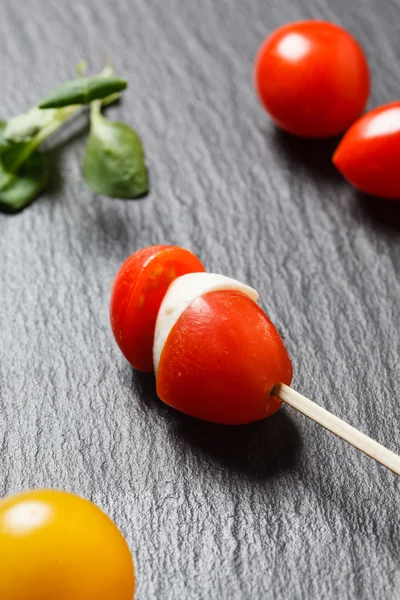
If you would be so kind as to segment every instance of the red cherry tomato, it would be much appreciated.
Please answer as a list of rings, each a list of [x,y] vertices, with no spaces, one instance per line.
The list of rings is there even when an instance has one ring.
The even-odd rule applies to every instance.
[[[344,136],[333,157],[334,164],[349,182],[359,189],[366,193],[392,199],[400,199],[400,179],[399,175],[400,155],[400,102],[394,102],[375,109],[365,115],[354,124]]]
[[[153,345],[155,324],[159,308],[169,285],[176,277],[193,272],[204,272],[204,267],[197,257],[189,251],[179,247],[159,245],[145,248],[135,253],[124,262],[117,275],[114,284],[111,297],[110,316],[113,333],[121,351],[134,368],[143,371],[153,371]]]
[[[281,401],[271,396],[271,389],[279,382],[290,384],[292,376],[292,365],[285,347],[275,327],[258,305],[244,294],[234,291],[218,291],[208,293],[195,299],[183,313],[170,332],[161,355],[157,376],[157,393],[165,403],[184,413],[208,421],[225,424],[244,424],[268,417],[280,407]]]
[[[345,130],[357,119],[364,109],[369,94],[370,80],[367,62],[362,50],[354,38],[344,29],[331,23],[320,21],[303,21],[289,24],[278,29],[264,42],[257,57],[255,67],[255,79],[257,91],[264,106],[278,126],[295,135],[315,138],[332,136]]]

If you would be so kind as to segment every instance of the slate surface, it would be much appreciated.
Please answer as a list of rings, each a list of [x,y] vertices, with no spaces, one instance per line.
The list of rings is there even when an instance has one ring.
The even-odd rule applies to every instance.
[[[292,410],[284,409],[271,420],[241,429],[220,428],[183,418],[156,401],[152,379],[134,374],[115,346],[108,322],[108,298],[113,277],[124,258],[140,247],[161,242],[181,244],[198,253],[210,269],[244,280],[260,290],[263,305],[283,335],[293,359],[296,388],[393,449],[399,451],[400,208],[363,197],[346,185],[329,164],[334,143],[300,143],[275,130],[258,104],[252,86],[252,59],[265,36],[281,23],[302,18],[324,18],[347,26],[365,46],[374,79],[370,107],[400,97],[399,2],[306,0],[137,0],[96,1],[4,0],[0,3],[1,119],[25,109],[47,91],[72,75],[76,62],[85,57],[99,70],[105,52],[130,83],[122,105],[109,113],[135,125],[144,139],[151,173],[152,193],[144,202],[125,202],[96,197],[83,185],[80,169],[84,141],[78,125],[58,137],[50,154],[55,172],[48,192],[19,216],[0,216],[0,494],[32,487],[57,486],[91,498],[114,518],[126,536],[134,555],[138,578],[137,599],[249,600],[254,599],[391,599],[400,597],[399,479]],[[74,141],[66,146],[61,143],[71,135]]]

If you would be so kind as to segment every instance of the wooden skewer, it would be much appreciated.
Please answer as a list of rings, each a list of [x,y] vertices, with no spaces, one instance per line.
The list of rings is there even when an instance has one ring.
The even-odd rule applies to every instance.
[[[299,411],[358,449],[400,476],[400,456],[391,451],[361,432],[307,398],[303,396],[285,384],[279,383],[273,389],[272,395]]]

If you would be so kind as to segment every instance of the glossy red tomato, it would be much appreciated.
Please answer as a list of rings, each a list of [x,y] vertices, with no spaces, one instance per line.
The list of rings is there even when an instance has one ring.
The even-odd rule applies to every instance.
[[[244,424],[268,417],[280,407],[281,401],[271,396],[271,391],[278,382],[290,384],[292,376],[292,365],[286,349],[274,325],[255,302],[240,292],[227,290],[210,292],[194,300],[182,314],[170,332],[162,351],[157,374],[157,393],[165,403],[189,415],[208,421],[226,424]]]
[[[138,251],[125,261],[118,273],[113,286],[110,309],[110,316],[112,328],[115,338],[123,354],[135,369],[149,372],[153,370],[153,345],[155,324],[159,308],[168,287],[175,278],[184,274],[204,271],[204,267],[197,257],[187,250],[174,246],[159,246],[148,247]]]
[[[364,109],[369,94],[370,80],[367,62],[362,50],[356,40],[344,29],[334,24],[321,21],[305,21],[288,24],[275,31],[263,44],[256,59],[255,70],[255,79],[257,91],[264,106],[278,126],[291,133],[301,136],[316,138],[335,135],[345,130],[357,119]]]
[[[392,199],[400,199],[400,102],[394,102],[375,109],[365,115],[354,124],[344,136],[333,157],[333,162],[347,180],[357,188],[366,193]]]

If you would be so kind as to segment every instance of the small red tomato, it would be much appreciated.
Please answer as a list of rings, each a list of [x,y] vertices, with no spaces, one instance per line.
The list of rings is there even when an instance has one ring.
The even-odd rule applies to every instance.
[[[400,102],[398,101],[376,108],[362,117],[350,128],[341,141],[333,157],[334,164],[348,181],[360,190],[366,193],[390,199],[400,199],[400,179],[399,175],[400,155]]]
[[[369,71],[366,59],[361,48],[357,42],[345,29],[331,23],[316,20],[291,23],[276,30],[263,44],[256,59],[255,70],[255,79],[257,91],[264,106],[278,126],[295,135],[314,138],[326,137],[338,134],[348,128],[359,116],[363,111],[369,95],[370,83]]]
[[[186,414],[211,422],[235,425],[248,423],[268,417],[280,407],[281,401],[271,396],[272,388],[279,382],[290,384],[292,376],[292,365],[285,347],[275,327],[256,302],[240,291],[225,289],[204,294],[191,301],[170,331],[162,351],[157,372],[157,393],[165,403]]]
[[[113,333],[121,351],[134,368],[142,371],[149,372],[153,370],[153,349],[154,329],[159,307],[170,284],[174,279],[184,274],[204,271],[204,267],[197,257],[189,251],[179,247],[164,245],[148,247],[138,251],[125,261],[118,273],[113,286],[110,309],[110,316]]]

